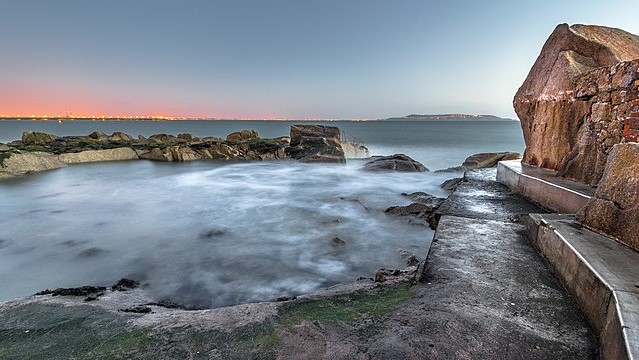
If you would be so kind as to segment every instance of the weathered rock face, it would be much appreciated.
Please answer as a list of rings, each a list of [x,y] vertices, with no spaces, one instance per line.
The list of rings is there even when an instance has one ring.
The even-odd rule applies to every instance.
[[[315,162],[328,163],[345,163],[345,157],[340,138],[340,130],[336,127],[317,125],[292,125],[290,132],[290,146],[286,151],[291,158],[299,161],[311,163]]]
[[[18,175],[30,172],[50,170],[66,166],[64,162],[59,159],[57,155],[44,152],[24,152],[20,153],[15,153],[11,154],[1,162],[0,173],[5,173],[3,177],[6,177]]]
[[[25,145],[39,144],[49,142],[55,140],[57,136],[40,132],[24,132],[22,136],[22,143]]]
[[[498,152],[494,153],[480,153],[469,156],[465,160],[461,166],[453,167],[443,170],[437,170],[440,171],[457,171],[464,172],[476,169],[489,168],[497,165],[498,162],[504,160],[516,160],[522,158],[521,154],[513,152]]]
[[[577,213],[577,221],[594,230],[615,238],[621,242],[639,251],[639,143],[625,143],[616,145],[611,150],[602,179],[594,196],[584,208]]]
[[[243,131],[234,132],[228,135],[226,140],[230,142],[231,141],[242,141],[254,139],[258,139],[259,137],[258,133],[254,130],[241,130]]]
[[[120,148],[99,150],[89,150],[76,153],[67,153],[58,155],[59,160],[66,164],[87,163],[92,162],[115,161],[138,159],[136,152],[132,149],[127,147]]]
[[[603,174],[608,155],[613,146],[623,141],[622,134],[624,125],[630,126],[632,122],[639,124],[639,63],[639,59],[620,63],[608,68],[601,68],[586,73],[577,78],[574,95],[575,101],[587,104],[587,112],[578,134],[579,140],[562,163],[558,173],[562,176],[596,186]]]
[[[345,155],[345,159],[353,159],[366,158],[370,157],[370,152],[365,146],[351,143],[347,141],[341,141],[341,145]]]
[[[639,58],[639,37],[619,29],[597,26],[560,24],[554,31],[544,45],[540,54],[527,77],[515,96],[513,103],[520,120],[527,148],[524,154],[523,163],[559,170],[566,167],[569,160],[574,160],[570,170],[563,173],[579,181],[590,176],[580,174],[580,169],[589,168],[590,164],[583,166],[591,160],[580,156],[576,162],[577,154],[584,152],[593,145],[588,143],[593,137],[583,125],[589,124],[592,118],[593,110],[606,114],[605,106],[597,103],[609,103],[611,107],[630,101],[632,96],[632,84],[628,82],[629,77],[619,74],[624,73],[629,75],[634,65],[615,65],[619,63]],[[591,179],[589,183],[597,182]]]
[[[364,164],[364,170],[371,171],[388,171],[411,172],[424,172],[429,170],[424,165],[413,159],[403,154],[394,154],[396,155],[378,157]]]

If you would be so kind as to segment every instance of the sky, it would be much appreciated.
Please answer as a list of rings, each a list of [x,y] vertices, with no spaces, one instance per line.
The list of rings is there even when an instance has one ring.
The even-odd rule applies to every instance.
[[[146,115],[186,117],[336,119],[393,117],[411,114],[463,113],[486,114],[515,118],[511,101],[550,34],[558,23],[580,23],[613,26],[639,35],[639,0],[526,1],[330,0],[311,1],[293,0],[102,0],[0,0],[0,115],[45,115],[68,114],[125,116]]]

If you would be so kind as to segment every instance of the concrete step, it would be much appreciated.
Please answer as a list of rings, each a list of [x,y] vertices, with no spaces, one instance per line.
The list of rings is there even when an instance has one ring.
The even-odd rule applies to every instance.
[[[639,253],[610,239],[588,230],[575,222],[573,215],[550,214],[531,214],[523,220],[527,225],[530,238],[534,245],[542,255],[576,300],[599,338],[602,354],[605,359],[639,359]]]
[[[561,178],[556,176],[556,171],[524,165],[518,160],[511,161],[499,161],[497,168],[497,181],[507,186],[514,192],[534,203],[553,212],[574,214],[585,205],[593,195],[595,190],[590,186]]]

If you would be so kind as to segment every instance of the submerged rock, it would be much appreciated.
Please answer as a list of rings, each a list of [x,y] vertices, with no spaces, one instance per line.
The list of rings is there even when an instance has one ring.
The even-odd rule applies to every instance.
[[[363,169],[367,171],[387,171],[410,172],[425,172],[429,170],[422,164],[404,154],[396,154],[394,155],[377,157],[363,165]]]
[[[577,214],[577,220],[587,227],[612,237],[629,246],[639,251],[639,143],[625,143],[615,145],[611,152],[601,181],[594,196]]]

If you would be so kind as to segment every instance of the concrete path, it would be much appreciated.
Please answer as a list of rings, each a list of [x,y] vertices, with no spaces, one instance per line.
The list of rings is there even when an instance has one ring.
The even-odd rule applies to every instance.
[[[415,314],[414,325],[418,333],[429,339],[433,346],[428,349],[427,358],[448,359],[589,359],[598,357],[599,351],[593,334],[574,301],[570,298],[528,240],[526,227],[513,221],[517,214],[542,211],[512,193],[504,186],[493,181],[494,169],[468,174],[469,180],[461,184],[456,191],[440,208],[441,219],[422,279],[425,283],[417,288],[415,301],[421,302],[424,315]]]

